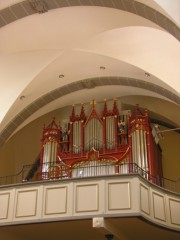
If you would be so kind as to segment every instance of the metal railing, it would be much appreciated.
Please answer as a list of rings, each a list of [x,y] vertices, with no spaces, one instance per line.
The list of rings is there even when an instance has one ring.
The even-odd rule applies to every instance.
[[[62,179],[80,178],[91,177],[103,176],[114,175],[127,175],[136,174],[147,180],[152,183],[168,190],[175,192],[180,193],[180,180],[176,181],[158,176],[153,176],[148,173],[141,168],[135,163],[127,163],[121,164],[106,162],[101,162],[94,164],[89,164],[88,162],[84,162],[79,164],[75,166],[70,168],[65,165],[50,163],[46,163],[46,167],[47,171],[42,172],[43,166],[38,163],[31,165],[24,165],[19,173],[13,175],[0,177],[0,185],[7,185],[21,183],[26,182],[41,181],[45,180]]]

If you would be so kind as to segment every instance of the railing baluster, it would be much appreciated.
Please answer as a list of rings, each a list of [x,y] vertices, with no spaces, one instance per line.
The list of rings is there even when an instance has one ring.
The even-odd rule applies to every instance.
[[[104,159],[102,162],[98,160],[98,161],[93,160],[91,163],[83,163],[76,167],[78,168],[68,167],[65,165],[54,165],[54,163],[48,163],[48,166],[54,168],[54,171],[60,171],[60,173],[55,173],[57,172],[52,173],[52,179],[59,179],[81,177],[93,177],[105,175],[117,175],[116,171],[112,172],[112,166],[115,170],[115,166],[117,163],[104,162]],[[118,175],[125,174],[129,175],[133,174],[137,174],[154,184],[158,185],[168,190],[180,193],[180,179],[176,181],[171,180],[166,178],[163,178],[159,176],[153,176],[141,168],[135,163],[119,163],[119,168],[120,170]],[[9,176],[0,177],[0,185],[4,185],[17,183],[31,181],[49,180],[49,172],[39,172],[38,173],[39,169],[43,169],[41,165],[38,163],[31,165],[24,165],[20,172],[17,174]],[[73,171],[75,168],[75,174],[70,177],[69,173]],[[126,169],[132,169],[131,173]]]

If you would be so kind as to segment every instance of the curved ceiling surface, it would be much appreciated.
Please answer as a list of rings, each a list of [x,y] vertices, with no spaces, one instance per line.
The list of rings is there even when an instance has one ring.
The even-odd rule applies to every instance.
[[[0,116],[0,143],[2,144],[17,130],[27,123],[48,112],[70,103],[70,93],[75,101],[88,101],[95,93],[103,99],[107,93],[110,98],[131,95],[137,95],[154,97],[168,101],[175,105],[180,105],[180,86],[179,82],[180,76],[180,29],[167,16],[158,6],[155,2],[150,6],[145,5],[146,1],[116,0],[108,1],[92,0],[83,1],[67,0],[38,1],[31,0],[27,1],[6,1],[13,5],[9,6],[0,4],[0,67],[1,71],[0,80],[1,87]],[[79,91],[84,98],[80,100]],[[111,92],[105,91],[110,86]],[[45,11],[42,15],[37,12]]]

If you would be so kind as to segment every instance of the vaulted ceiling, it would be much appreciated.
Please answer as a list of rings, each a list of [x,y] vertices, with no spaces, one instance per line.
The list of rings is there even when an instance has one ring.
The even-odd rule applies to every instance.
[[[34,0],[5,0],[0,2],[0,84],[1,88],[0,101],[0,146],[15,132],[42,115],[56,109],[70,104],[89,101],[94,98],[98,100],[105,98],[110,98],[126,96],[140,96],[162,102],[168,106],[168,110],[179,113],[180,95],[180,30],[179,25],[156,1],[142,0],[136,1],[128,0]],[[180,124],[180,116],[174,119],[171,114],[167,116],[165,110],[161,117],[167,117],[177,126]]]

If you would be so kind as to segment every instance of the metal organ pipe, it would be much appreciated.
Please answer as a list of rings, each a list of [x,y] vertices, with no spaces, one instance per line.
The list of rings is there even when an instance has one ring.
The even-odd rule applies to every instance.
[[[140,132],[141,146],[141,160],[142,164],[141,165],[142,169],[145,169],[146,168],[145,159],[144,143],[144,132],[141,128]]]
[[[76,145],[75,143],[76,147],[76,151],[78,154],[78,146],[79,148],[78,141],[79,134],[78,129],[78,122],[75,122],[75,133],[76,131],[75,138],[76,143],[75,141]]]
[[[108,116],[107,121],[107,128],[108,136],[107,134],[108,140],[107,138],[108,144],[108,149],[110,149],[110,129],[109,125],[111,124],[109,124],[110,120],[109,122],[110,118]]]
[[[135,130],[132,134],[132,145],[133,159],[133,163],[139,164],[138,163],[137,154],[136,139],[136,132]]]
[[[147,161],[147,155],[146,140],[146,132],[143,130],[141,130],[141,155],[142,163],[141,168],[146,171],[148,166]]]
[[[79,122],[80,121],[76,122],[76,141],[77,153],[79,153],[80,144],[79,143],[79,139],[81,135],[80,136],[79,127]]]
[[[89,139],[89,131],[88,124],[87,124],[84,130],[85,135],[84,139],[85,143],[84,145],[85,151],[88,151],[89,147],[88,149]]]
[[[89,142],[88,143],[89,139],[89,137],[90,131],[89,133],[88,123],[85,129],[85,151],[88,151],[89,150],[88,146]]]
[[[112,149],[114,148],[115,136],[114,130],[115,126],[114,121],[114,116],[110,117],[106,117],[106,145],[107,149]]]
[[[103,141],[101,140],[100,139],[99,133],[100,134],[98,127],[98,124],[96,124],[96,147],[99,151],[100,147],[101,144],[100,141]]]
[[[47,157],[47,147],[48,143],[46,143],[45,145],[44,143],[44,148],[43,159],[42,168],[42,172],[46,172],[47,170],[47,166],[46,166],[48,161],[46,160],[48,160]]]
[[[91,128],[92,130],[91,137],[89,151],[93,146],[94,148],[94,119],[92,119],[91,122]]]
[[[78,153],[78,122],[75,122],[75,141],[76,153]]]
[[[146,131],[142,129],[137,129],[132,132],[132,151],[133,163],[135,163],[141,168],[145,171],[149,170],[148,169],[147,153],[146,136]]]
[[[53,162],[56,163],[57,149],[57,142],[54,142],[54,157]]]
[[[96,128],[95,119],[93,119],[93,134],[92,139],[93,137],[93,143],[92,148],[93,146],[96,150],[97,148],[97,135]]]
[[[77,153],[77,144],[76,146],[77,142],[76,140],[77,136],[76,123],[75,121],[73,125],[74,127],[74,135],[73,133],[74,141],[73,143],[75,144],[73,144],[75,149],[75,153]]]
[[[109,126],[110,138],[110,149],[114,148],[113,147],[113,122],[112,121],[113,117],[112,116],[109,120],[109,124],[110,122]]]
[[[108,127],[108,118],[106,116],[106,148],[109,149],[109,140]]]
[[[89,151],[93,146],[96,150],[100,150],[102,147],[102,141],[103,131],[102,126],[98,119],[92,118],[87,124],[85,127],[85,151]]]
[[[108,130],[109,134],[108,139],[109,145],[109,149],[111,149],[111,134],[110,121],[111,118],[109,118],[108,121],[109,125],[108,123]]]
[[[75,137],[76,145],[75,143],[76,147],[76,153],[78,153],[78,146],[79,148],[78,143],[78,138],[79,134],[78,129],[78,122],[75,122],[75,133],[76,131]]]
[[[110,150],[112,147],[111,142],[112,144],[111,133],[111,117],[109,117],[108,121],[109,119],[108,123],[109,122],[108,126],[109,130],[109,146]]]
[[[147,152],[147,144],[146,137],[146,133],[144,130],[144,145],[145,159],[145,170],[148,171],[148,165]]]
[[[93,132],[93,128],[92,124],[93,125],[91,120],[88,124],[89,130],[89,137],[88,148],[88,152],[90,150],[91,146],[92,142],[91,144],[92,140]]]
[[[144,165],[143,169],[144,171],[148,171],[148,166],[147,151],[147,147],[146,143],[147,145],[146,136],[146,132],[145,130],[143,135],[144,149]],[[145,174],[144,177],[147,178],[148,178],[148,174]]]
[[[73,121],[72,125],[73,131],[72,129],[73,132],[72,137],[73,135],[72,139],[73,137],[73,142],[72,146],[73,150],[73,153],[76,153],[75,142],[75,124]]]
[[[99,140],[97,135],[97,131],[95,121],[94,122],[94,131],[95,135],[94,133],[95,138],[94,136],[95,145],[95,149],[99,149],[98,150],[100,149],[96,147],[98,147],[98,140]]]
[[[140,153],[141,155],[140,146],[141,146],[140,143],[140,131],[138,130],[136,130],[136,141],[137,153],[137,157],[136,155],[137,159],[137,163],[140,168],[141,166],[141,157]]]
[[[50,141],[45,144],[44,143],[44,148],[43,161],[42,172],[48,172],[48,169],[50,165],[51,163],[52,165],[56,163],[57,147],[57,142],[55,141]]]
[[[102,149],[103,145],[103,128],[102,124],[98,121],[98,125],[97,125],[99,132],[98,136],[99,136],[98,140],[99,144],[99,150]]]
[[[50,161],[51,151],[51,142],[48,142],[47,145],[47,163],[51,162]]]
[[[93,143],[91,147],[95,147],[93,148],[97,149],[97,136],[96,129],[95,125],[96,127],[95,123],[95,119],[93,119],[93,137],[92,135],[93,142],[92,140]]]
[[[80,152],[81,148],[80,150],[81,144],[81,121],[76,121],[78,122],[73,122],[73,153],[77,153],[76,154]]]
[[[78,154],[81,150],[81,121],[78,121],[77,126],[78,131],[77,138]]]
[[[113,116],[111,121],[111,125],[112,137],[112,148],[116,147],[115,146],[115,126],[116,128],[115,123],[114,116]]]
[[[52,165],[54,162],[54,151],[55,151],[54,147],[55,145],[53,140],[51,143],[51,150],[50,161]]]
[[[103,159],[99,161],[93,160],[92,160],[87,163],[82,163],[81,165],[74,168],[73,167],[72,173],[72,177],[80,177],[95,176],[106,175],[115,174],[115,166],[111,161],[110,163],[103,161]]]

